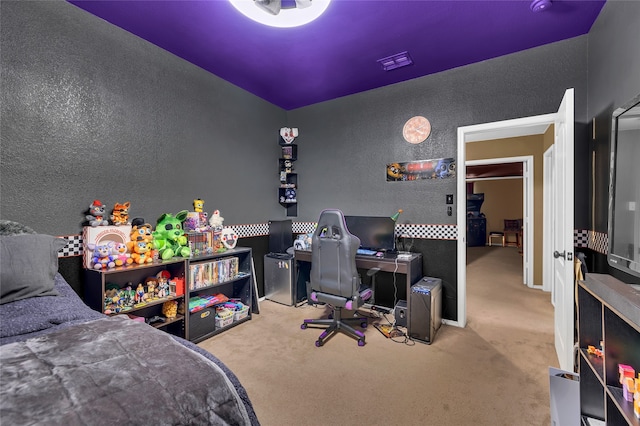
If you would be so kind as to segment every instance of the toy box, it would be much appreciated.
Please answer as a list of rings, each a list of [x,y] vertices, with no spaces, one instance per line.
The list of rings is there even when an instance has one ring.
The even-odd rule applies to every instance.
[[[217,324],[217,319],[215,315],[215,307],[211,306],[190,314],[189,321],[189,338],[193,340],[212,332]]]
[[[130,241],[131,225],[122,225],[118,226],[95,226],[97,227],[87,226],[83,227],[82,240],[83,238],[83,263],[85,267],[90,269],[92,267],[91,263],[93,250],[88,248],[89,244],[100,244],[107,243],[111,241],[117,243],[125,243]]]

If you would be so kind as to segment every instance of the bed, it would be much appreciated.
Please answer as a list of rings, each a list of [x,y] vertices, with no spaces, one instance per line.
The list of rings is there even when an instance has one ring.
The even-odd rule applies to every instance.
[[[34,233],[18,224],[0,221],[0,416],[3,424],[94,425],[109,424],[136,425],[211,425],[260,425],[245,389],[235,375],[216,357],[185,340],[122,316],[108,317],[87,307],[57,270],[57,253],[61,243],[59,238]]]

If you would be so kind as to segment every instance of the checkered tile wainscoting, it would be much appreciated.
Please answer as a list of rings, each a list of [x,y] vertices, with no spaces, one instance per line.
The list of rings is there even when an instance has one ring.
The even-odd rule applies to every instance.
[[[396,237],[403,237],[425,239],[457,240],[457,225],[411,224],[396,224]],[[588,248],[600,253],[606,254],[608,245],[608,235],[604,233],[587,230],[574,230],[574,246],[580,248]],[[236,225],[230,225],[238,235],[239,238],[255,237],[268,235],[269,231],[268,223],[260,223],[258,224]],[[81,256],[83,252],[83,243],[81,235],[60,236],[67,240],[67,244],[59,253],[59,257]],[[306,234],[314,231],[317,223],[313,222],[293,222],[293,234]]]
[[[83,246],[82,235],[71,235],[69,236],[60,236],[59,238],[67,239],[67,243],[58,253],[58,257],[66,257],[77,256],[82,255],[83,251]]]

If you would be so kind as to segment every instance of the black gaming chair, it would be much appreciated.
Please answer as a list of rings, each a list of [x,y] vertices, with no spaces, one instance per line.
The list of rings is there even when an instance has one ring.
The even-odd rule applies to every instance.
[[[357,339],[359,346],[365,346],[365,334],[352,328],[347,322],[356,321],[365,329],[367,325],[367,318],[342,318],[342,309],[356,311],[373,294],[369,288],[362,288],[355,261],[356,252],[360,245],[360,239],[348,232],[343,213],[339,210],[330,209],[322,211],[317,226],[312,238],[312,260],[310,278],[310,297],[313,302],[323,302],[333,307],[333,318],[327,319],[306,319],[300,327],[305,330],[308,325],[319,325],[327,327],[315,343],[319,348],[328,339],[339,331]]]

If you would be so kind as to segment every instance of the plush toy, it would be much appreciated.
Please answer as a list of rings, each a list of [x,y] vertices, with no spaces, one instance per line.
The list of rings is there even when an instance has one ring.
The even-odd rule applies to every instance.
[[[128,251],[128,246],[124,243],[114,243],[111,247],[112,251],[111,253],[114,260],[116,266],[129,265],[133,263],[133,258],[132,260],[131,255]]]
[[[215,210],[209,219],[209,223],[211,227],[215,230],[221,230],[223,226],[224,218],[220,216],[220,212],[219,210]]]
[[[131,242],[143,241],[146,242],[152,242],[153,240],[152,229],[152,225],[148,223],[143,223],[139,224],[133,224],[130,234],[130,238]]]
[[[170,318],[175,318],[177,315],[178,306],[178,302],[176,300],[172,300],[172,301],[165,302],[162,307],[162,312],[165,317]]]
[[[113,225],[129,225],[129,212],[130,202],[126,202],[122,204],[118,203],[115,203],[112,214],[110,217]]]
[[[110,241],[103,244],[91,244],[91,243],[87,245],[88,249],[93,251],[91,262],[91,267],[94,269],[103,269],[112,268],[116,266],[115,262],[111,254],[112,246],[115,242]]]
[[[152,247],[152,243],[143,241],[132,242],[132,251],[131,256],[132,262],[134,262],[141,265],[147,263],[151,263],[153,260],[151,251]]]
[[[188,242],[183,230],[182,223],[188,215],[188,211],[184,210],[179,212],[175,216],[167,213],[161,215],[156,224],[156,230],[152,233],[154,240],[154,246],[158,251],[160,256],[163,260],[167,260],[175,256],[187,257],[191,256],[191,250],[187,245]]]
[[[85,216],[88,222],[92,227],[101,226],[105,226],[110,225],[108,221],[105,217],[106,206],[99,200],[95,199],[90,205],[89,208],[89,214]]]
[[[196,199],[194,199],[193,203],[195,213],[196,212],[203,212],[204,210],[204,202],[202,199],[198,198]]]
[[[158,253],[153,247],[152,225],[146,222],[141,218],[134,218],[132,221],[132,226],[130,234],[130,240],[127,244],[127,247],[130,253],[134,253],[136,250],[135,246],[137,242],[144,242],[149,243],[151,248],[148,252],[145,252],[145,256],[151,259]],[[142,246],[137,248],[139,253]],[[147,261],[151,263],[151,260]]]

